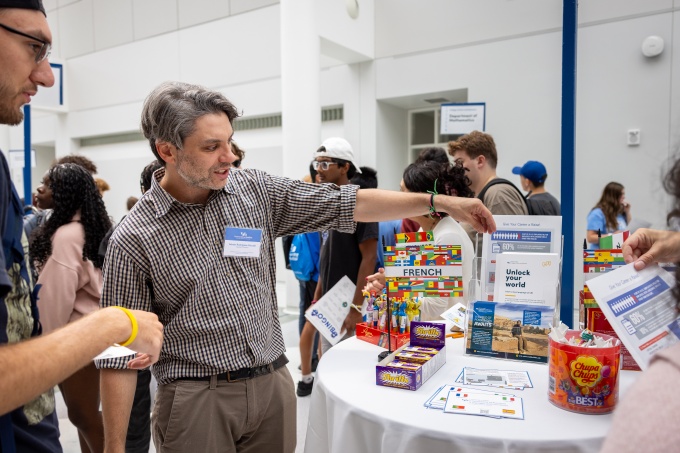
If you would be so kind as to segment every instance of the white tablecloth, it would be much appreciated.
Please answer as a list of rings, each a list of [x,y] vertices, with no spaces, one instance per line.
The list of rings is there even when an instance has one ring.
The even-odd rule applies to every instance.
[[[553,406],[548,400],[548,365],[467,356],[463,354],[464,339],[447,339],[447,363],[417,391],[413,391],[375,386],[375,367],[380,348],[355,338],[351,338],[333,347],[323,358],[319,365],[313,391],[305,447],[305,453],[334,453],[495,452],[597,452],[610,426],[612,415],[586,415],[574,413]],[[445,413],[441,411],[425,408],[423,404],[441,385],[453,383],[464,366],[487,369],[512,369],[528,371],[535,388],[513,392],[524,399],[525,420],[498,419]],[[621,397],[640,373],[623,371],[620,376],[619,387]]]

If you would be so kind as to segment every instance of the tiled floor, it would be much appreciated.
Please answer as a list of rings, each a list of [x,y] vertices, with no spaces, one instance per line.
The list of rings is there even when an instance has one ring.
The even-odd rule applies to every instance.
[[[286,354],[290,361],[288,367],[295,383],[301,379],[301,374],[298,368],[300,362],[298,342],[299,338],[298,331],[298,316],[285,315],[281,317],[283,335],[287,350]],[[74,426],[70,423],[66,415],[66,409],[61,394],[57,392],[55,396],[57,400],[57,412],[59,416],[59,420],[61,435],[61,442],[63,447],[64,453],[79,453],[80,449],[78,441],[77,431]],[[304,449],[304,443],[308,417],[311,397],[306,397],[302,398],[298,398],[297,415],[298,443],[296,451],[301,453]],[[152,444],[149,452],[156,452]]]

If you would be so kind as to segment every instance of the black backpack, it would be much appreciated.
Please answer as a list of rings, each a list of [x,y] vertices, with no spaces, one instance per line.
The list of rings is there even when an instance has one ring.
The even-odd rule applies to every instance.
[[[511,182],[505,179],[501,178],[495,178],[487,184],[477,196],[484,203],[484,197],[488,189],[492,186],[499,184],[504,184],[509,185],[515,189],[524,202],[527,208],[529,215],[544,215],[540,212],[535,212],[532,208],[533,205],[538,205],[538,203],[532,203],[530,199],[527,199],[517,187]]]

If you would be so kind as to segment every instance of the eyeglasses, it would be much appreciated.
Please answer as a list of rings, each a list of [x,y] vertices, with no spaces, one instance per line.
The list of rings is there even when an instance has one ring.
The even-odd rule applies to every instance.
[[[312,165],[314,170],[319,170],[320,168],[325,171],[328,170],[330,165],[337,165],[339,164],[335,162],[325,161],[313,161]]]
[[[35,55],[35,62],[40,63],[44,60],[50,55],[52,47],[50,43],[38,38],[22,32],[5,25],[0,24],[0,28],[4,29],[11,33],[24,37],[29,38],[42,44],[39,46],[33,46],[32,48]]]

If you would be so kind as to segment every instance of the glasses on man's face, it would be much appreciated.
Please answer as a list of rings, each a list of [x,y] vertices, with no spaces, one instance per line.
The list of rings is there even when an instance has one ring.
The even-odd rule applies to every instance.
[[[0,23],[0,27],[11,33],[36,41],[40,43],[40,45],[35,44],[31,46],[32,49],[35,55],[35,62],[40,63],[44,60],[50,55],[51,51],[51,44],[43,40],[17,30],[5,25],[1,24]]]
[[[324,171],[328,170],[330,165],[339,165],[335,162],[327,161],[314,161],[312,165],[313,165],[313,169],[316,170],[322,169]]]

